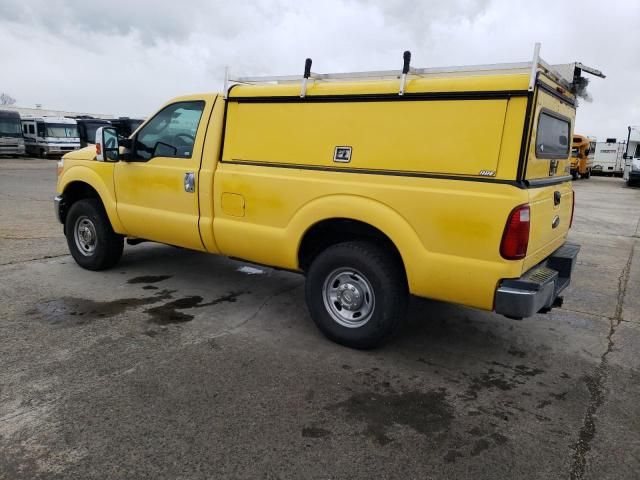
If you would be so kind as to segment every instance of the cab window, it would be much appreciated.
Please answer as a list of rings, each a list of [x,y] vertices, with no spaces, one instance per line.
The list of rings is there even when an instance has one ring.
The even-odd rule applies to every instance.
[[[154,157],[191,158],[197,130],[204,107],[205,101],[177,102],[166,107],[153,117],[136,136],[134,148],[135,159],[148,160]]]
[[[570,121],[558,115],[542,111],[539,116],[536,138],[536,157],[541,158],[565,158],[569,156]]]

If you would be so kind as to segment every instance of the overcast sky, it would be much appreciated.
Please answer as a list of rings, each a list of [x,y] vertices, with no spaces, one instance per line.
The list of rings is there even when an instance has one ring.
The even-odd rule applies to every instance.
[[[594,102],[582,102],[578,110],[576,132],[599,137],[626,137],[627,125],[640,125],[640,0],[529,1],[495,0],[327,0],[308,2],[301,0],[188,0],[174,1],[112,0],[101,2],[82,0],[0,0],[0,89],[16,98],[19,106],[32,107],[38,102],[46,108],[124,115],[149,115],[169,98],[188,93],[221,90],[225,64],[236,74],[282,74],[301,73],[306,56],[312,56],[316,72],[400,68],[404,49],[412,50],[412,66],[441,66],[530,60],[534,42],[542,42],[542,57],[550,63],[566,63],[577,60],[602,70],[608,77],[604,80],[593,78],[589,87]]]

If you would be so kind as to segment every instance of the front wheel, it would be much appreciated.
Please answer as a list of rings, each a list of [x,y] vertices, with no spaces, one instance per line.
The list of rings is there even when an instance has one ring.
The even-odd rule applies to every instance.
[[[373,348],[380,345],[393,336],[404,322],[409,297],[406,277],[400,261],[396,256],[377,245],[366,241],[352,241],[331,246],[318,255],[312,263],[307,274],[305,289],[307,303],[312,319],[325,336],[340,344],[354,348],[363,349]]]
[[[114,232],[102,205],[98,199],[83,199],[73,204],[68,213],[65,224],[65,230],[68,246],[71,254],[77,263],[82,267],[89,270],[102,270],[114,266],[119,260],[122,254],[124,242],[123,237]]]

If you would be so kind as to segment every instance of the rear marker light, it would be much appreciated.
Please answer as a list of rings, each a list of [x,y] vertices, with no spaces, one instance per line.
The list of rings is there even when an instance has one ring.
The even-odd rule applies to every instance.
[[[517,206],[513,209],[508,218],[505,227],[500,248],[500,253],[503,258],[510,260],[518,260],[526,257],[529,239],[530,225],[530,208],[528,204]]]

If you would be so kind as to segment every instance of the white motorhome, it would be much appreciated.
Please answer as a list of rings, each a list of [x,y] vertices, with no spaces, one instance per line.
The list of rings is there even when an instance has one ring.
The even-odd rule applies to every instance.
[[[80,140],[76,120],[63,117],[53,117],[46,116],[42,117],[22,117],[22,127],[25,140],[25,145],[27,154],[44,157],[50,155],[61,155],[70,151],[80,148]]]
[[[640,127],[633,127],[628,127],[629,132],[625,158],[625,164],[623,178],[630,185],[640,183]]]
[[[614,138],[609,138],[605,141],[596,143],[592,173],[597,174],[619,176],[623,176],[624,162],[624,155],[626,148],[626,142],[619,142]]]
[[[0,110],[0,155],[14,155],[12,156],[23,155],[25,152],[25,146],[21,126],[19,114],[14,111],[4,110]]]

